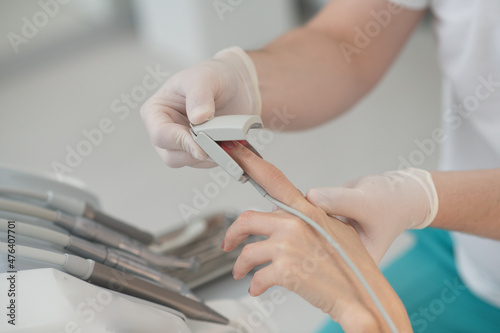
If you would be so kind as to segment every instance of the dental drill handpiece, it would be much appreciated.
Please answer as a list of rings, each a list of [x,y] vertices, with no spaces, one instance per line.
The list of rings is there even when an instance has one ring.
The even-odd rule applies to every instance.
[[[97,244],[75,236],[66,234],[66,233],[38,226],[17,221],[16,226],[16,234],[35,239],[44,241],[61,247],[75,254],[95,261],[120,270],[145,278],[173,291],[177,292],[187,297],[198,300],[197,298],[187,287],[183,282],[148,266],[145,262],[139,262],[140,258],[128,254],[119,250],[107,247],[101,244]],[[0,231],[8,232],[8,220],[0,219]]]
[[[50,221],[76,235],[84,238],[88,240],[93,241],[125,251],[135,255],[145,260],[153,266],[164,268],[179,268],[196,270],[198,267],[198,261],[194,257],[187,260],[155,253],[142,244],[129,238],[129,237],[86,218],[80,217],[75,217],[61,212],[52,210],[34,205],[7,199],[0,198],[0,209],[8,212],[37,217],[45,220]]]
[[[104,213],[87,202],[79,199],[57,193],[51,190],[43,191],[23,188],[0,186],[0,196],[11,198],[17,198],[23,200],[28,200],[74,216],[82,216],[102,224],[112,229],[120,232],[144,244],[148,245],[152,243],[154,238],[151,234],[141,230],[129,224],[119,220]]]
[[[74,236],[70,236],[69,244],[64,248],[81,256],[87,257],[103,264],[109,267],[124,271],[147,279],[156,283],[168,289],[195,300],[199,300],[182,281],[165,274],[142,263],[137,262],[137,258],[134,257],[115,249],[109,248],[103,245],[92,243],[83,239]]]
[[[148,300],[152,302],[170,307],[183,313],[189,318],[196,320],[206,321],[225,325],[229,325],[229,320],[203,303],[190,299],[169,290],[165,289],[141,279],[132,276],[103,265],[96,263],[92,272],[87,280],[91,283],[110,289],[115,290],[133,296]]]
[[[16,245],[16,254],[20,257],[27,258],[57,265],[61,267],[70,274],[96,285],[158,304],[166,306],[181,312],[190,319],[211,322],[225,325],[229,325],[229,320],[203,303],[192,300],[176,293],[151,283],[140,278],[106,266],[89,259],[85,259],[74,255],[58,253],[20,245]],[[8,253],[7,243],[0,242],[0,253]]]
[[[68,220],[68,216],[62,213],[58,212],[57,224],[70,230],[76,234],[89,240],[93,240],[106,245],[111,246],[129,253],[133,254],[154,266],[162,268],[170,268],[197,269],[197,262],[196,258],[191,258],[187,260],[175,257],[158,254],[150,250],[142,244],[128,237],[95,222],[84,218],[79,218]]]

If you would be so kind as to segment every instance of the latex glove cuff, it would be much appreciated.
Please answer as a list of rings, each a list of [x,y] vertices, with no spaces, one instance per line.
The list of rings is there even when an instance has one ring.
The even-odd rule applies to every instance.
[[[437,215],[438,211],[439,203],[437,192],[431,175],[428,171],[421,169],[414,168],[410,168],[399,171],[401,176],[410,178],[414,180],[421,186],[425,193],[427,197],[428,201],[428,209],[426,218],[419,224],[409,225],[407,229],[422,229],[430,225],[433,221]]]
[[[262,110],[262,101],[259,88],[259,83],[256,68],[252,60],[242,48],[236,46],[228,48],[219,51],[214,57],[214,59],[223,61],[231,66],[236,70],[245,86],[247,87],[246,91],[248,95],[247,97],[251,104],[250,108],[251,112],[250,114],[256,115],[260,115]],[[239,113],[237,109],[234,113]]]

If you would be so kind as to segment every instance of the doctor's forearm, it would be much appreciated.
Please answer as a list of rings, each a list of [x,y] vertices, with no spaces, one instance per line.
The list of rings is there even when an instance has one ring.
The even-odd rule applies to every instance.
[[[312,127],[337,116],[350,107],[370,89],[371,85],[367,84],[356,72],[354,66],[348,66],[336,42],[323,34],[305,29],[298,29],[284,36],[262,50],[249,53],[255,64],[257,69],[262,100],[262,116],[266,127],[279,130],[294,130]],[[291,115],[283,124],[276,122],[276,112],[285,113]]]
[[[285,130],[302,129],[318,125],[337,116],[348,109],[365,95],[379,81],[393,61],[422,17],[423,12],[391,7],[386,0],[375,0],[368,3],[364,0],[337,0],[331,2],[304,27],[289,32],[260,50],[247,52],[256,66],[262,100],[262,116],[266,126],[272,129]],[[374,13],[387,13],[389,22],[378,34],[369,40],[368,45],[361,47],[358,42],[358,31],[374,21]],[[288,118],[276,116],[276,112],[294,115]],[[277,123],[276,118],[280,118],[283,122]]]
[[[459,171],[447,172],[431,172],[436,188],[439,200],[439,208],[437,216],[431,225],[433,227],[463,232],[500,240],[500,169],[489,169],[487,170]]]

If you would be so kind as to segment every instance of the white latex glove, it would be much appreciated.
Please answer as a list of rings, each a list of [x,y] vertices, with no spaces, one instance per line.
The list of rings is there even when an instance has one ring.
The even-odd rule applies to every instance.
[[[318,188],[309,190],[306,196],[309,201],[322,209],[328,214],[336,217],[352,225],[358,233],[363,243],[375,261],[379,263],[385,253],[396,237],[407,229],[419,229],[427,227],[436,217],[438,209],[438,196],[430,173],[424,170],[412,168],[400,171],[387,172],[381,175],[371,175],[351,181],[338,188]]]
[[[240,48],[233,47],[221,51],[212,59],[205,61],[172,76],[141,108],[141,114],[155,148],[160,156],[168,166],[173,167],[191,166],[202,167],[216,166],[214,162],[206,160],[208,156],[195,142],[189,132],[190,124],[200,124],[212,118],[216,115],[241,114],[261,114],[261,101],[256,70],[251,58]]]

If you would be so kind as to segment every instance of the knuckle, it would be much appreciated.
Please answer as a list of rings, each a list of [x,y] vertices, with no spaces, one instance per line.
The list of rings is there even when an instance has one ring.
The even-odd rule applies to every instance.
[[[245,211],[239,216],[238,221],[238,225],[243,229],[244,229],[248,228],[251,223],[253,218],[255,214],[255,212],[250,210],[246,210],[248,211]]]
[[[146,117],[150,110],[152,105],[154,104],[155,96],[156,95],[152,95],[143,103],[140,109],[140,114],[143,118],[144,119]]]
[[[305,231],[306,227],[306,226],[305,222],[298,218],[294,216],[292,216],[286,221],[285,228],[289,233],[296,234],[301,234]]]
[[[275,168],[271,168],[268,172],[268,175],[269,183],[275,184],[273,183],[280,183],[287,179],[285,177],[284,175],[279,169]]]
[[[251,261],[252,254],[253,252],[250,244],[248,245],[246,245],[242,250],[240,254],[240,259],[243,263],[247,263]]]
[[[283,258],[289,258],[292,254],[296,248],[295,243],[294,245],[291,240],[286,239],[276,244],[275,249],[275,255],[279,260],[283,260],[287,260]]]
[[[288,246],[283,242],[281,242],[275,245],[274,254],[276,258],[280,258],[287,255],[288,251]],[[277,262],[276,262],[277,264],[279,263]]]
[[[216,63],[212,62],[202,62],[190,68],[184,70],[178,73],[177,81],[186,87],[192,87],[192,82],[198,83],[200,87],[208,87],[211,89],[214,87],[215,83],[220,77],[220,72],[215,68]]]
[[[213,81],[217,79],[218,78],[220,74],[219,73],[216,69],[211,66],[204,65],[201,69],[197,74],[197,76],[205,81],[203,82],[210,85],[209,86],[213,85]]]
[[[263,287],[266,281],[265,274],[262,270],[258,270],[260,271],[255,272],[252,279],[252,285],[257,288],[259,289]]]
[[[181,162],[170,153],[167,151],[163,157],[163,160],[166,165],[171,168],[179,168],[185,166]]]
[[[149,108],[148,100],[142,105],[139,112],[142,120],[144,121],[148,112]]]
[[[156,146],[161,148],[163,140],[164,134],[163,136],[163,131],[162,131],[158,128],[152,128],[151,131],[150,135],[152,143]]]
[[[288,256],[280,256],[279,258],[273,261],[274,268],[279,272],[283,272],[290,271],[293,267],[292,268],[293,265]]]
[[[139,112],[142,119],[144,120],[154,111],[156,106],[158,102],[158,98],[156,93],[155,93],[146,100],[142,105]]]

